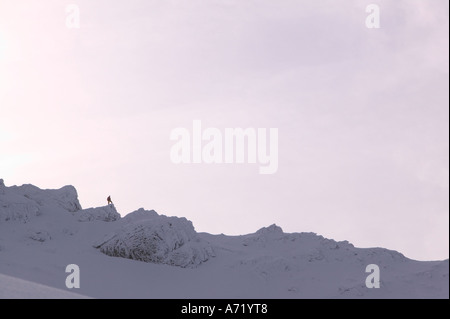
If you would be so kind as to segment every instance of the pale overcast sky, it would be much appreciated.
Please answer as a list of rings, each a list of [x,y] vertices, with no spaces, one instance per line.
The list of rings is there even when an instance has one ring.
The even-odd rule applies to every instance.
[[[7,185],[30,183],[43,188],[58,188],[70,183],[76,187],[83,207],[103,206],[109,194],[122,216],[138,208],[154,209],[162,214],[187,217],[198,230],[211,233],[246,234],[276,222],[286,232],[313,232],[338,240],[348,240],[358,247],[380,246],[400,251],[408,257],[423,260],[449,258],[449,87],[448,58],[449,3],[445,0],[346,0],[156,0],[86,0],[62,1],[0,0],[0,176]],[[175,164],[170,161],[171,131],[179,126],[191,130],[195,119],[200,120],[204,128],[279,128],[278,172],[272,175],[259,175],[257,164]],[[373,3],[380,7],[380,29],[366,28],[366,6]],[[69,2],[78,6],[80,28],[68,28],[66,7]]]

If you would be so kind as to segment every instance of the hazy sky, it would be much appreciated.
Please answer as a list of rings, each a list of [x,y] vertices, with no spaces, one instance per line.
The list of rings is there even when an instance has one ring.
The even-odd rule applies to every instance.
[[[246,234],[276,222],[286,232],[313,232],[338,240],[348,240],[358,247],[379,246],[397,250],[414,259],[446,259],[449,251],[449,78],[448,67],[449,5],[447,0],[364,1],[360,0],[157,0],[83,0],[65,1],[0,0],[0,175],[7,185],[30,183],[43,188],[58,188],[70,183],[76,187],[83,207],[103,206],[109,194],[122,216],[140,207],[190,219],[198,231],[231,234]],[[278,172],[272,175],[260,175],[256,164],[175,164],[170,160],[171,130],[181,126],[191,130],[196,118],[206,128],[278,128]],[[366,6],[371,3],[380,6],[380,29],[366,28]],[[70,3],[78,5],[80,28],[68,28],[66,20],[75,16],[65,8]]]

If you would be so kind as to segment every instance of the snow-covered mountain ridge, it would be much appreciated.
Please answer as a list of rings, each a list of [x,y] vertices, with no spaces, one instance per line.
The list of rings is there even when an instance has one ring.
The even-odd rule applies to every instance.
[[[277,225],[268,226],[248,235],[232,236],[197,233],[191,221],[183,218],[160,215],[152,210],[140,209],[121,217],[113,205],[83,209],[74,186],[66,186],[56,190],[44,190],[32,185],[6,187],[0,178],[0,275],[7,284],[0,286],[0,298],[15,298],[23,292],[24,297],[52,297],[60,291],[67,291],[83,296],[98,298],[449,298],[449,261],[412,261],[398,252],[382,248],[357,248],[346,241],[338,242],[313,233],[286,233]],[[65,270],[70,263],[80,267],[80,288],[68,289],[64,283],[68,274]],[[366,266],[376,264],[380,270],[380,288],[366,288]],[[13,287],[18,281],[24,288],[27,281],[37,283],[27,292]],[[43,295],[39,296],[39,287],[43,287]]]

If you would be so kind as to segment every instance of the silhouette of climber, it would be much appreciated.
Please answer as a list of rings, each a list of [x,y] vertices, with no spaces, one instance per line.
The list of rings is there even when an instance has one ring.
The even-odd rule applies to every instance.
[[[108,205],[111,204],[112,205],[113,204],[111,198],[111,196],[108,196],[107,199]]]

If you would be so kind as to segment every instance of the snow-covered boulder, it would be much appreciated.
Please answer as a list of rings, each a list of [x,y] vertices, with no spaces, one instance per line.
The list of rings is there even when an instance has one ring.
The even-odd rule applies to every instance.
[[[153,218],[159,216],[157,212],[153,210],[145,210],[144,208],[140,208],[140,209],[126,215],[122,220],[126,223],[138,222],[142,222],[144,220]]]
[[[41,189],[35,186],[27,184],[28,185],[6,187],[3,180],[0,180],[0,222],[15,220],[27,223],[31,218],[39,215],[46,211],[58,211],[63,210],[69,212],[75,212],[81,209],[76,189],[72,186],[65,186],[59,189]]]
[[[121,217],[114,206],[115,205],[109,205],[107,206],[92,208],[81,210],[75,213],[78,221],[83,222],[93,221],[95,220],[109,222],[115,221],[120,219]]]
[[[39,204],[23,195],[10,191],[8,187],[5,187],[2,180],[0,187],[0,222],[11,221],[21,221],[25,223],[31,218],[40,214],[40,209]]]
[[[259,245],[264,246],[268,243],[279,240],[286,236],[281,227],[277,226],[275,223],[267,227],[263,227],[253,234],[246,235],[243,242],[243,246],[249,246],[255,244]]]
[[[30,184],[19,186],[13,186],[9,188],[10,191],[23,196],[35,202],[40,206],[58,206],[70,212],[75,212],[81,209],[81,204],[79,203],[77,191],[76,191],[75,187],[69,185],[63,187],[59,189],[41,189],[35,186]]]
[[[124,218],[122,228],[114,233],[107,236],[103,242],[95,245],[103,253],[110,256],[127,258],[140,261],[165,264],[183,267],[195,267],[209,259],[214,254],[210,245],[205,241],[200,239],[197,235],[191,222],[185,218],[171,217],[160,215],[153,211],[146,211],[141,209],[128,215]]]

